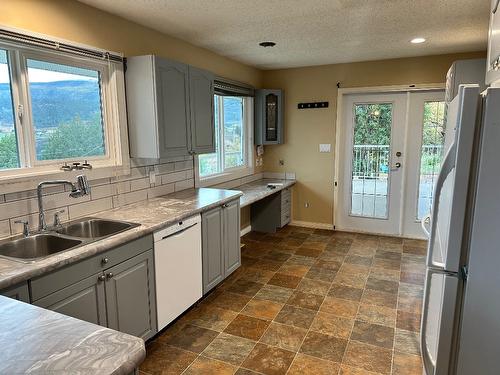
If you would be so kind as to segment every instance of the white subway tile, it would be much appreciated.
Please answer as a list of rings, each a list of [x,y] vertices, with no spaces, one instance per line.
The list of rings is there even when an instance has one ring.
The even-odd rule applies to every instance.
[[[106,185],[102,185],[94,187],[92,187],[91,192],[91,200],[95,200],[110,196],[117,194],[117,188],[115,184],[108,184]]]
[[[173,183],[172,184],[164,185],[157,186],[148,190],[148,199],[154,198],[172,193],[175,191],[175,187]]]
[[[155,168],[156,169],[158,174],[160,174],[160,175],[174,172],[175,168],[175,163],[168,163],[164,164],[156,165]]]
[[[175,171],[185,170],[189,169],[193,169],[193,161],[191,160],[183,160],[185,161],[181,161],[175,162]]]
[[[150,182],[149,178],[144,178],[142,179],[132,180],[130,183],[131,191],[133,191],[145,189],[150,187]]]
[[[116,196],[113,197],[113,206],[115,207],[119,207],[130,204],[145,200],[147,199],[147,190],[138,190],[140,191],[136,191],[123,194]]]
[[[191,188],[194,188],[194,181],[193,179],[190,179],[181,181],[175,183],[175,191],[179,191]]]
[[[162,184],[167,184],[180,181],[186,179],[186,172],[184,171],[181,171],[177,172],[171,173],[164,175],[161,176],[162,180]]]
[[[4,221],[0,221],[0,238],[8,237],[11,235],[10,230],[10,224],[9,220],[2,220]]]
[[[37,196],[37,190],[28,190],[24,191],[5,194],[5,201],[8,202],[19,200],[28,199]],[[65,192],[64,185],[58,185],[52,186],[44,187],[42,192],[44,196],[47,195],[63,192]]]
[[[108,197],[103,199],[95,200],[79,204],[69,206],[69,216],[71,220],[79,217],[88,216],[96,213],[102,211],[111,209],[113,205],[112,197]]]

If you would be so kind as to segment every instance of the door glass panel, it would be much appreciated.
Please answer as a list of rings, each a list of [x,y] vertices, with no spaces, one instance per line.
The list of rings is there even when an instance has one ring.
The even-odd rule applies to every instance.
[[[102,111],[100,74],[98,71],[45,61],[27,59],[28,75],[36,148],[36,160],[53,160],[80,157],[102,156],[106,154]]]
[[[388,187],[390,168],[389,164],[390,158],[390,148],[393,108],[392,103],[372,103],[368,104],[354,104],[354,123],[351,182],[351,206],[350,215],[377,218],[388,218]]]
[[[15,127],[11,85],[10,78],[7,54],[5,50],[0,50],[0,170],[12,168],[17,168],[20,166],[16,132]]]
[[[420,220],[431,212],[435,183],[440,170],[441,163],[443,155],[443,149],[445,124],[444,119],[445,105],[443,101],[428,101],[424,103],[424,111],[422,131],[422,142],[418,191],[418,203],[416,211],[416,219]]]
[[[265,118],[266,124],[265,123],[266,141],[277,141],[277,126],[278,118],[277,120],[278,112],[278,99],[277,95],[273,94],[267,94],[266,97],[266,120]]]

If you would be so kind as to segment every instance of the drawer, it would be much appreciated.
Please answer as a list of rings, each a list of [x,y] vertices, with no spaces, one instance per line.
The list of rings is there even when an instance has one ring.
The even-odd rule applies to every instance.
[[[152,236],[149,235],[130,242],[110,250],[91,257],[57,270],[53,272],[31,280],[31,284],[32,300],[35,301],[67,286],[75,283],[101,271],[105,270],[137,255],[153,248]]]

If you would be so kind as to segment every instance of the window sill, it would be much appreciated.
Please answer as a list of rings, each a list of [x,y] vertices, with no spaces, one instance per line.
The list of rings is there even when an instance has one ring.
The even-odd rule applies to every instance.
[[[201,178],[197,175],[195,183],[195,187],[199,188],[204,187],[208,187],[224,183],[233,180],[241,178],[254,174],[254,167],[247,167],[245,168],[241,168],[219,174]]]
[[[24,191],[35,189],[40,182],[48,180],[62,179],[71,181],[75,180],[77,175],[85,174],[88,178],[92,187],[92,180],[122,176],[130,174],[130,164],[119,166],[103,166],[95,167],[90,170],[86,169],[69,171],[62,171],[57,169],[35,168],[29,171],[23,170],[16,175],[6,176],[0,176],[0,190],[2,194]]]

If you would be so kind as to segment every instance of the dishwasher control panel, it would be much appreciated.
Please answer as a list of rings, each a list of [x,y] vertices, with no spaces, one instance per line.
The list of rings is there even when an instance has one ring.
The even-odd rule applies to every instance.
[[[201,215],[195,215],[179,221],[168,226],[168,227],[155,232],[154,235],[154,241],[156,242],[161,240],[165,238],[178,232],[183,231],[201,222]]]

